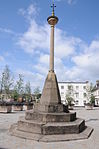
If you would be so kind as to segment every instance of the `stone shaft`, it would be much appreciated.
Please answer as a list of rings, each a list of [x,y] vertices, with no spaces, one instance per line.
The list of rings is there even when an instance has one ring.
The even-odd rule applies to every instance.
[[[50,71],[54,72],[54,25],[51,25],[51,30],[50,43]]]
[[[57,23],[58,22],[58,18],[55,16],[50,16],[50,18],[49,16],[47,20],[48,22],[51,27],[51,31],[50,40],[50,65],[49,68],[50,66],[49,70],[50,72],[54,72],[54,27]]]

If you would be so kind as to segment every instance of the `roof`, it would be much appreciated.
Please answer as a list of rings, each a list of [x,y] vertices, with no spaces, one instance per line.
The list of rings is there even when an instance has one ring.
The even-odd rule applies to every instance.
[[[71,82],[68,81],[66,82],[58,82],[58,83],[71,84],[87,84],[89,82],[87,81],[83,82],[77,81],[78,82],[69,81]]]

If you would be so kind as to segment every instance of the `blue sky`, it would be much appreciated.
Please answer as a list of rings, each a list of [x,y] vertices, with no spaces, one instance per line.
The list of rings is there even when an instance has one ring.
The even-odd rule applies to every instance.
[[[48,16],[51,15],[51,10],[50,6],[52,2],[49,0],[15,0],[0,0],[0,75],[6,64],[8,64],[12,72],[15,76],[16,79],[19,73],[24,74],[25,81],[29,80],[31,82],[32,88],[39,86],[42,88],[45,79],[48,72],[49,66],[49,47],[50,27],[46,21]],[[59,81],[84,81],[88,80],[95,83],[95,80],[99,79],[99,62],[98,64],[99,58],[99,0],[56,0],[55,3],[57,6],[55,10],[55,14],[59,17],[59,21],[55,29],[55,71],[57,75]]]

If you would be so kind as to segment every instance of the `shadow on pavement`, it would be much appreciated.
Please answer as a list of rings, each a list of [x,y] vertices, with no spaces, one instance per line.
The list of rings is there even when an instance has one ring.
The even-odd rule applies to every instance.
[[[99,119],[88,119],[90,120],[86,120],[86,122],[93,121],[99,121]]]
[[[0,146],[0,149],[8,149],[6,148],[1,148]]]

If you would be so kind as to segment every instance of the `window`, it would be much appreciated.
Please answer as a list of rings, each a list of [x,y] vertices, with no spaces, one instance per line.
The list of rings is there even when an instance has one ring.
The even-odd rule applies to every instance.
[[[83,103],[86,104],[86,100],[84,100]]]
[[[96,100],[96,105],[98,105],[98,100]]]
[[[64,92],[61,92],[61,96],[63,99],[64,95]]]
[[[72,85],[68,85],[68,90],[73,90],[73,86]]]
[[[74,93],[76,94],[76,98],[79,98],[79,93]]]
[[[61,86],[61,89],[64,89],[64,86]]]
[[[80,89],[79,88],[79,86],[76,86],[76,90]]]
[[[84,91],[86,88],[86,86],[83,86]]]
[[[87,95],[86,93],[83,93],[83,94],[84,99]]]
[[[75,105],[78,105],[79,103],[79,101],[77,99],[75,102]]]
[[[61,92],[61,95],[65,94],[63,93],[65,92]]]

